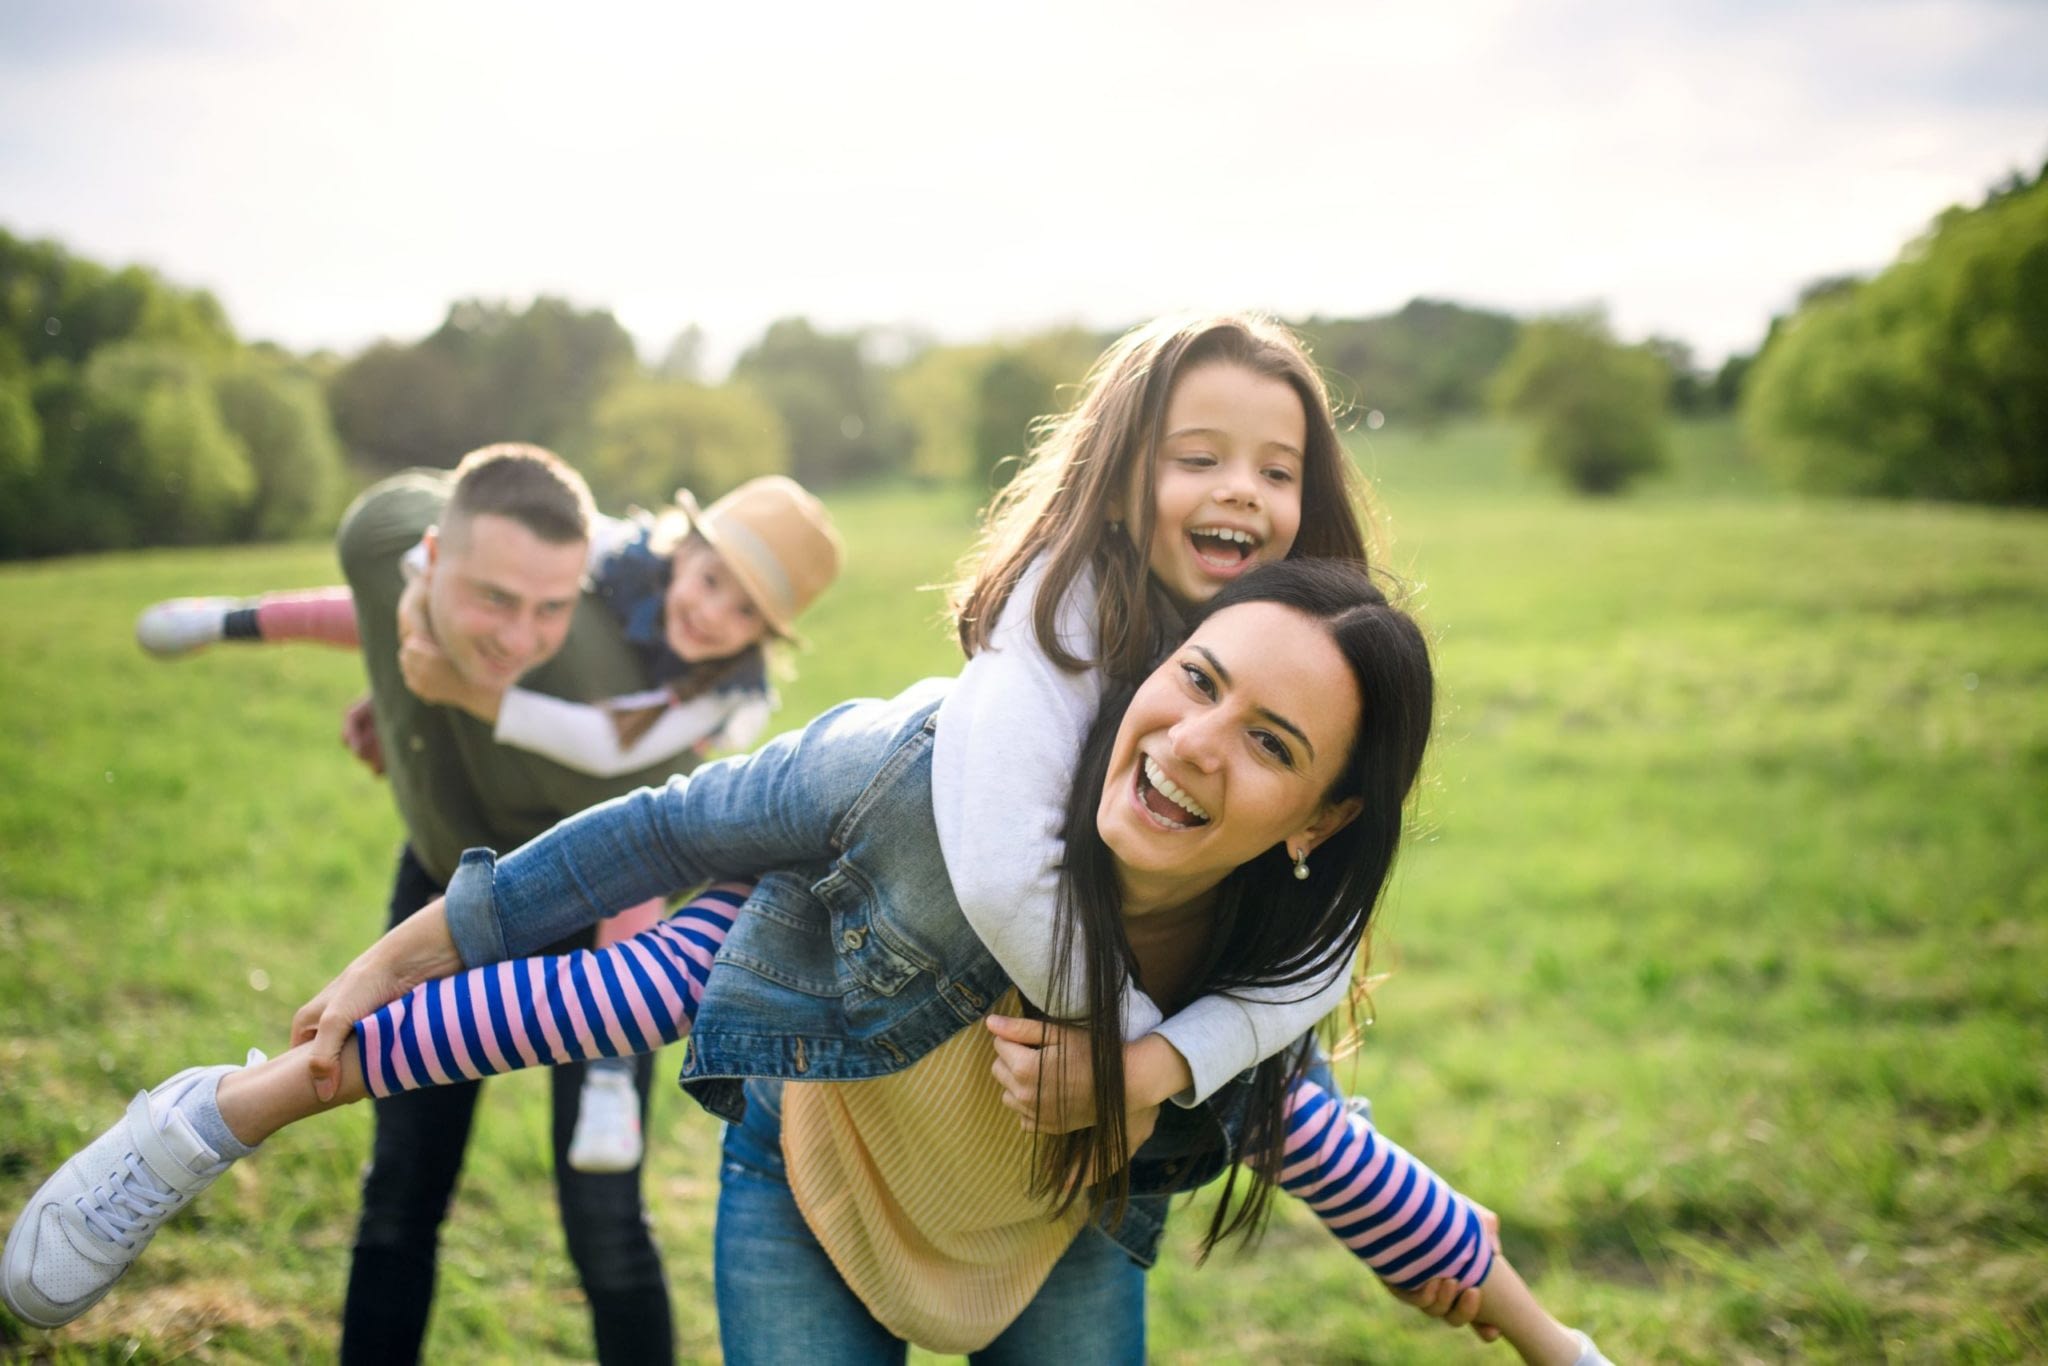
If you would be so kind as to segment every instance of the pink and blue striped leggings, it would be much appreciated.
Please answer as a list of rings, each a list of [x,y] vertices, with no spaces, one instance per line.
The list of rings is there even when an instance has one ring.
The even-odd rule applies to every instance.
[[[368,1089],[378,1097],[535,1066],[652,1051],[688,1033],[712,963],[751,887],[744,883],[712,886],[653,929],[603,948],[503,962],[424,984],[357,1023]],[[1342,1243],[1396,1289],[1412,1289],[1440,1276],[1478,1286],[1492,1266],[1492,1248],[1472,1204],[1323,1086],[1304,1078],[1290,1091],[1281,1188],[1304,1200]]]

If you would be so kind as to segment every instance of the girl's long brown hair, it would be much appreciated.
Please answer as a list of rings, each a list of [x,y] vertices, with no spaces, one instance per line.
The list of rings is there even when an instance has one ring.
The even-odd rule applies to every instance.
[[[1282,324],[1256,315],[1227,314],[1163,318],[1125,334],[1096,360],[1072,409],[1036,423],[1028,460],[988,509],[982,535],[964,561],[949,601],[964,654],[980,653],[1025,570],[1042,554],[1048,563],[1033,606],[1033,630],[1046,656],[1070,672],[1099,666],[1109,678],[1133,682],[1148,672],[1173,623],[1161,617],[1169,606],[1150,582],[1148,563],[1154,527],[1154,461],[1172,391],[1180,376],[1202,365],[1227,362],[1289,384],[1302,402],[1306,428],[1300,529],[1289,556],[1368,561],[1366,496],[1336,429],[1326,386],[1299,339]],[[1082,570],[1095,568],[1098,659],[1082,660],[1057,638],[1056,609]],[[1122,530],[1111,529],[1112,515],[1121,511]]]

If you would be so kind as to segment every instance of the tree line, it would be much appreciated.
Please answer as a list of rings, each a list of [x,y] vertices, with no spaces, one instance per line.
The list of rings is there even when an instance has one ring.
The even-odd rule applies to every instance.
[[[1808,288],[1794,313],[1775,321],[1748,377],[1743,413],[1746,434],[1789,483],[1814,492],[2048,505],[2048,164],[2031,176],[2015,175],[1991,189],[1980,205],[1948,209],[1884,271],[1867,281],[1845,276]]]
[[[72,256],[50,242],[24,242],[0,231],[0,556],[17,557],[156,544],[200,544],[290,536],[331,511],[344,472],[316,370],[275,348],[245,345],[236,338],[217,302],[203,291],[180,290],[138,266],[115,270]]]
[[[459,300],[432,334],[410,342],[381,341],[349,356],[299,355],[238,339],[216,300],[136,266],[114,269],[0,230],[0,557],[280,538],[324,530],[353,486],[397,467],[446,464],[468,448],[505,438],[539,441],[572,457],[607,506],[660,504],[680,485],[709,498],[756,474],[783,470],[818,488],[884,475],[992,490],[1027,448],[1034,420],[1060,409],[1110,336],[1073,328],[962,345],[869,330],[833,332],[796,317],[773,322],[719,383],[703,375],[701,334],[688,329],[651,365],[610,312],[544,296],[527,305]],[[1492,409],[1529,419],[1532,459],[1581,492],[1614,493],[1662,462],[1666,416],[1741,410],[1747,443],[1794,487],[1830,493],[2048,502],[2048,193],[2039,174],[1998,185],[1981,205],[1949,210],[1882,275],[1815,282],[1758,348],[1707,373],[1677,339],[1622,345],[1597,312],[1530,320],[1430,298],[1374,318],[1312,317],[1296,321],[1352,420],[1427,427]]]
[[[883,475],[992,491],[1026,450],[1034,420],[1059,409],[1113,334],[1064,327],[1021,338],[961,344],[869,331],[830,332],[798,317],[773,322],[717,384],[702,375],[702,335],[688,330],[651,366],[611,313],[544,296],[522,307],[485,299],[455,302],[434,332],[411,342],[380,341],[350,356],[298,355],[238,340],[216,300],[136,266],[115,269],[0,231],[0,557],[289,537],[324,529],[354,486],[396,468],[447,464],[461,452],[497,439],[535,440],[572,456],[606,506],[659,505],[679,486],[709,498],[758,473],[786,472],[819,489]],[[1382,319],[1310,319],[1301,328],[1328,355],[1339,399],[1427,424],[1481,409],[1485,383],[1521,325],[1508,315],[1419,300]]]

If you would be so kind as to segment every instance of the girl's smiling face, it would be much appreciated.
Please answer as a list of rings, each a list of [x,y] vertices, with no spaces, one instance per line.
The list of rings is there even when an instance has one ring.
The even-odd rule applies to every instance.
[[[1328,801],[1329,789],[1348,761],[1360,721],[1360,696],[1352,671],[1322,624],[1285,606],[1250,601],[1221,611],[1207,621],[1140,687],[1119,727],[1097,815],[1100,833],[1116,859],[1130,915],[1199,897],[1239,866],[1280,844],[1303,854],[1351,820],[1361,805],[1356,797]]]
[[[670,582],[663,603],[664,636],[671,650],[685,662],[693,664],[732,657],[764,638],[770,629],[761,612],[714,548],[693,536],[680,543],[674,551]]]
[[[1288,383],[1225,360],[1196,366],[1179,377],[1169,397],[1165,422],[1153,469],[1153,519],[1148,567],[1172,597],[1184,605],[1208,601],[1227,583],[1258,565],[1284,559],[1294,543],[1301,521],[1301,489],[1307,426],[1301,399]]]

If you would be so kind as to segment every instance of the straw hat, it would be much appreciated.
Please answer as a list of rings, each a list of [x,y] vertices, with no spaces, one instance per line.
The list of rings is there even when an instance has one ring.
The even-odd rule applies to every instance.
[[[678,489],[674,501],[691,528],[716,550],[777,634],[790,636],[795,619],[835,580],[843,557],[843,545],[822,503],[794,480],[778,475],[749,480],[703,509],[687,489]]]

